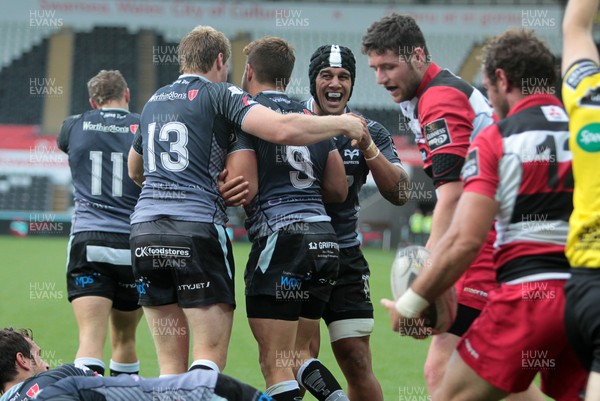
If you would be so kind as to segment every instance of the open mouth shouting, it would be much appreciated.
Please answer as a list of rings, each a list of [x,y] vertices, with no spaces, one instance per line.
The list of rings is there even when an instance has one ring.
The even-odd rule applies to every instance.
[[[340,92],[330,92],[325,94],[325,97],[328,103],[330,103],[333,105],[339,105],[342,99],[342,93]]]

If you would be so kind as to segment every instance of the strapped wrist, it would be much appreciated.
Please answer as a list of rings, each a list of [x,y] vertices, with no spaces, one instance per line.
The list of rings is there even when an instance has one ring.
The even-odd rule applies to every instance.
[[[375,149],[377,149],[374,155],[370,157],[367,157],[366,153],[365,155],[364,153],[365,159],[365,160],[369,161],[373,160],[379,156],[380,152],[381,151],[377,148]]]
[[[368,152],[375,147],[374,140],[373,142],[372,138],[368,146],[364,149],[360,149],[363,153],[366,152]]]
[[[404,295],[400,297],[396,303],[396,309],[403,317],[408,318],[416,318],[429,306],[429,302],[424,298],[412,290],[410,287],[404,294]]]

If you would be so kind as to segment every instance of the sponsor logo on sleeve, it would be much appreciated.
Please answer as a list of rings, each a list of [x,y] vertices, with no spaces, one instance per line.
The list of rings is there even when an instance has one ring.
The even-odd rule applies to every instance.
[[[254,104],[258,103],[257,102],[253,100],[250,96],[244,96],[242,99],[244,105],[247,106]],[[279,111],[278,109],[277,111]]]
[[[478,147],[470,151],[467,156],[461,172],[461,177],[464,182],[471,178],[479,175],[479,168]]]
[[[578,64],[576,66],[572,67],[566,78],[565,84],[573,90],[579,85],[584,78],[588,77],[600,72],[600,71],[597,65],[591,61],[588,60]]]
[[[241,95],[244,93],[243,90],[236,86],[232,86],[234,85],[230,86],[229,85],[228,89],[231,93],[231,95]]]
[[[452,143],[451,139],[450,134],[446,120],[442,118],[429,123],[424,126],[425,136],[431,152],[437,149]]]
[[[552,105],[546,106],[541,106],[541,110],[548,121],[555,122],[568,122],[568,117],[565,111],[561,107]]]
[[[33,398],[40,392],[40,388],[38,383],[37,383],[27,390],[26,395],[31,398]]]
[[[581,99],[579,103],[581,106],[596,107],[600,107],[600,88],[596,87],[589,90]]]
[[[131,124],[130,126],[130,130],[132,134],[136,134],[137,131],[139,127],[139,124]]]
[[[579,131],[576,137],[576,141],[579,147],[583,150],[587,152],[596,152],[600,151],[600,123],[593,123],[585,126]]]

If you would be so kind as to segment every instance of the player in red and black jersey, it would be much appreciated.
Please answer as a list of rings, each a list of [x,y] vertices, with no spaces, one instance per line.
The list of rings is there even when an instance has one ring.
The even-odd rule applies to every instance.
[[[424,169],[433,181],[438,198],[434,209],[431,233],[426,247],[432,249],[449,226],[463,188],[459,175],[466,157],[469,144],[480,131],[494,122],[493,112],[486,99],[480,92],[465,81],[431,61],[424,36],[413,17],[394,13],[372,24],[363,38],[362,49],[369,57],[369,65],[375,70],[377,82],[388,90],[394,101],[400,104],[401,111],[416,139],[424,164]],[[456,284],[459,306],[457,319],[447,333],[437,335],[432,339],[425,367],[426,383],[431,394],[438,386],[448,360],[459,340],[486,304],[489,291],[497,287],[492,261],[493,243],[496,233],[491,229],[485,247]]]
[[[405,318],[414,318],[454,283],[476,257],[487,238],[487,226],[496,218],[497,250],[494,259],[501,286],[490,294],[488,303],[457,346],[457,354],[451,359],[435,399],[444,400],[500,400],[509,394],[526,391],[537,372],[541,374],[543,392],[557,400],[577,401],[586,381],[586,374],[567,341],[563,320],[565,301],[563,288],[571,270],[564,253],[572,202],[573,183],[567,114],[554,94],[555,74],[555,58],[545,44],[527,30],[509,30],[491,41],[484,50],[483,69],[484,84],[500,121],[482,131],[471,144],[462,173],[464,190],[449,229],[434,247],[426,270],[397,302],[383,301],[391,312],[394,329],[406,323]]]

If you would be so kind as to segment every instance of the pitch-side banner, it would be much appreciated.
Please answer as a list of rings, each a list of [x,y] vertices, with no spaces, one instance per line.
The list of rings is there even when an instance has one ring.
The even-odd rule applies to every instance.
[[[371,23],[383,16],[394,11],[413,15],[426,33],[440,33],[455,34],[465,32],[478,32],[482,35],[496,34],[510,26],[530,28],[537,30],[559,30],[562,17],[560,6],[454,6],[423,6],[395,5],[303,4],[283,2],[254,3],[250,2],[174,1],[116,0],[112,1],[42,0],[21,0],[17,1],[3,1],[0,21],[23,22],[34,28],[59,28],[66,25],[81,28],[102,25],[162,29],[169,27],[188,29],[199,24],[210,25],[227,32],[261,29],[272,29],[275,35],[279,29],[302,29],[324,32],[364,32]]]

